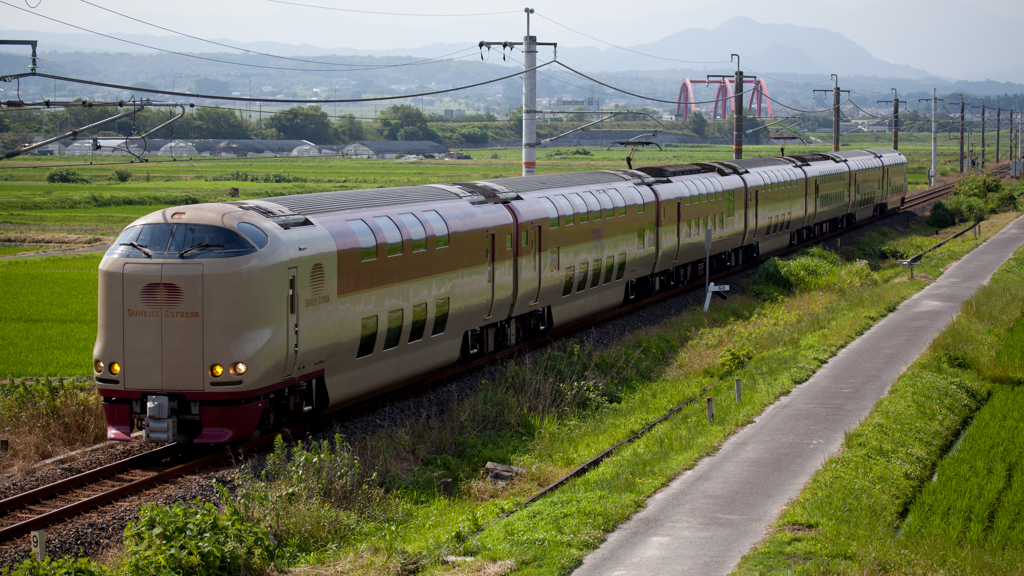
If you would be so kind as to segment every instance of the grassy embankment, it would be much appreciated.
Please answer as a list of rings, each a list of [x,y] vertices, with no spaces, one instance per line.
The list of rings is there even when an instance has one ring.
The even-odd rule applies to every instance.
[[[550,352],[529,370],[510,370],[446,413],[340,447],[321,445],[290,452],[282,445],[266,475],[240,480],[235,494],[224,494],[225,521],[268,528],[281,545],[271,556],[259,541],[240,542],[227,535],[204,543],[217,549],[240,549],[266,568],[315,564],[332,571],[457,573],[486,567],[529,574],[568,573],[607,532],[641,505],[648,495],[719,444],[734,430],[810,375],[833,354],[924,285],[921,278],[938,277],[945,266],[979,244],[972,236],[955,240],[929,256],[917,269],[918,281],[881,283],[896,271],[888,258],[913,253],[935,242],[931,229],[923,228],[905,239],[878,233],[842,250],[847,257],[873,259],[878,271],[864,264],[844,263],[821,249],[789,262],[770,265],[748,291],[768,297],[766,302],[749,297],[731,299],[706,316],[695,311],[633,336],[611,350],[565,347]],[[495,520],[527,495],[721,377],[728,381],[707,392],[716,398],[716,424],[707,425],[702,406],[691,406],[561,491],[504,520]],[[113,572],[138,573],[128,569],[148,554],[188,555],[190,546],[150,537],[142,546],[137,529],[131,532]],[[527,467],[527,475],[509,486],[496,486],[480,478],[480,466],[488,459]],[[157,526],[182,519],[154,508],[142,520]],[[730,379],[735,376],[746,382],[743,404],[732,403]],[[443,560],[449,553],[476,557],[468,566],[454,567]],[[1010,219],[1002,214],[985,227],[989,236]],[[453,494],[441,493],[439,478],[453,478]]]
[[[1018,253],[981,291],[963,305],[960,315],[933,343],[928,352],[902,376],[861,427],[849,433],[841,453],[826,464],[780,517],[772,534],[742,560],[739,574],[1019,574],[1024,572],[1024,454],[1024,362],[1024,253]]]

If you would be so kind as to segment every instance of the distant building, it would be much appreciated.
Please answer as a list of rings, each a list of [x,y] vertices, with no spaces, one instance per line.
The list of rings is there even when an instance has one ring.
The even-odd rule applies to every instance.
[[[345,147],[342,154],[347,157],[381,159],[392,159],[402,156],[415,155],[436,157],[449,153],[448,148],[433,141],[357,141]]]

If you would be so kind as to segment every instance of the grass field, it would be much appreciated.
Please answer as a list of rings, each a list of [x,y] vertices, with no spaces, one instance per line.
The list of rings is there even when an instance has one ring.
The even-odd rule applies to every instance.
[[[92,347],[96,337],[98,265],[102,254],[74,255],[0,259],[0,299],[4,304],[0,309],[0,377],[73,376],[90,374]]]
[[[1022,250],[998,271],[990,283],[962,305],[960,315],[933,342],[925,356],[907,370],[859,428],[848,433],[841,452],[825,464],[781,516],[770,535],[741,561],[738,574],[1021,574],[1024,570],[1024,483],[1019,473],[1024,455],[1020,441],[1024,427],[1024,390],[1016,380],[995,381],[988,376],[1005,376],[1004,355],[1021,344],[1018,337],[1005,338],[1021,323],[1024,277],[1024,254]]]

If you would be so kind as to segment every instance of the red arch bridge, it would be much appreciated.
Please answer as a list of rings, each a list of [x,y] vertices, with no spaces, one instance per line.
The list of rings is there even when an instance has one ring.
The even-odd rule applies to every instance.
[[[720,117],[724,119],[729,111],[734,94],[734,81],[727,78],[705,79],[695,79],[683,78],[680,87],[675,117],[684,121],[688,119],[690,114],[697,111],[693,86],[694,84],[717,85],[712,121]],[[757,116],[761,118],[763,108],[766,109],[768,118],[772,116],[772,103],[768,96],[767,85],[763,79],[745,78],[744,85],[752,84],[748,102],[747,110],[752,110],[756,101]]]

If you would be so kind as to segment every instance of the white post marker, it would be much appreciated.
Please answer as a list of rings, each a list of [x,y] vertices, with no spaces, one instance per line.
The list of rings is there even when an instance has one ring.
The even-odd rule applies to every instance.
[[[728,296],[724,293],[730,290],[729,285],[716,286],[714,283],[709,281],[710,275],[710,252],[712,245],[712,229],[708,228],[705,231],[706,263],[705,268],[706,298],[704,308],[704,313],[708,310],[712,293],[714,293],[724,300]]]
[[[38,561],[42,562],[46,556],[45,534],[43,529],[31,531],[30,536],[32,554]]]
[[[735,378],[735,390],[736,400],[740,404],[742,395],[741,390],[741,378]]]
[[[708,286],[703,310],[706,312],[708,311],[712,294],[716,295],[724,300],[729,297],[724,293],[730,290],[730,286],[726,285],[716,286],[712,281]]]
[[[707,414],[708,422],[714,424],[714,415],[713,398],[708,396],[707,401]]]

